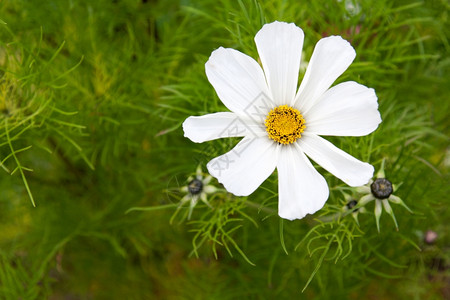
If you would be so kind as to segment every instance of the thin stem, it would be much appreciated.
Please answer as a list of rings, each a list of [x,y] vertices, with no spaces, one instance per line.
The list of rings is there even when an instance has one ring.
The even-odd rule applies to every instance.
[[[20,173],[26,189],[33,206],[36,207],[33,196],[29,187],[27,180],[23,171],[23,168],[15,153],[15,151],[12,145],[11,140],[9,135],[7,118],[5,118],[5,129],[7,140],[8,143],[11,151],[11,153],[17,165],[17,169],[18,169]]]

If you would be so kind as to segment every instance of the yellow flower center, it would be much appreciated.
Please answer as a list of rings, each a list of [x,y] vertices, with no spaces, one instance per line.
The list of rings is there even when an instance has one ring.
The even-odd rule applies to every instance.
[[[287,105],[281,105],[271,110],[267,116],[265,122],[266,130],[268,133],[269,138],[281,144],[290,144],[300,138],[302,133],[306,127],[305,122],[302,115],[298,110]]]

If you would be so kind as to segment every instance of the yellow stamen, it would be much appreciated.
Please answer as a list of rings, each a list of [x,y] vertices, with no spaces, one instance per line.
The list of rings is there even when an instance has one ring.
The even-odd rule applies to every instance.
[[[290,144],[300,138],[302,133],[306,127],[305,122],[302,115],[298,110],[287,105],[281,105],[271,110],[267,116],[265,122],[266,130],[270,138],[280,144]]]

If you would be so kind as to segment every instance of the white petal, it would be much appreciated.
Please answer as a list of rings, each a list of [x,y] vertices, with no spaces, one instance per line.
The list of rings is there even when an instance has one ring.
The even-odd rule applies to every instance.
[[[340,75],[345,71],[355,58],[356,53],[350,43],[338,36],[331,36],[322,39],[317,43],[314,50],[306,72],[296,97],[296,106],[304,115]]]
[[[303,218],[307,214],[312,214],[322,208],[329,196],[329,192],[327,184],[324,178],[317,172],[303,152],[295,145],[290,146],[283,146],[280,152],[277,167],[278,171],[279,189],[279,216],[290,220]]]
[[[255,39],[258,52],[262,63],[269,88],[273,99],[278,106],[284,104],[293,105],[297,86],[304,36],[303,30],[291,23],[290,24],[276,21],[272,23],[264,25],[260,31],[256,34]]]
[[[248,111],[252,106],[261,106],[261,102],[271,102],[268,91],[263,71],[258,63],[250,57],[234,49],[224,48],[221,47],[213,52],[205,65],[206,74],[208,79],[213,86],[218,96],[227,108],[236,113],[242,115],[249,115],[253,113]],[[264,117],[272,107],[268,107],[263,113]]]
[[[194,142],[199,143],[220,138],[250,136],[262,136],[267,134],[262,124],[257,124],[248,118],[244,117],[239,117],[235,114],[231,112],[220,112],[218,113],[209,114],[202,116],[195,116],[187,118],[182,125],[185,136],[192,140]]]
[[[317,102],[304,116],[307,123],[307,131],[320,135],[351,136],[361,136],[366,135],[374,131],[382,121],[378,109],[377,97],[374,90],[363,85],[353,82],[344,82],[333,87],[324,93],[324,94]]]
[[[314,134],[310,134],[304,133],[298,143],[303,151],[318,164],[350,186],[360,186],[365,184],[372,178],[374,171],[374,167],[368,163],[362,162],[336,147],[331,143],[324,139]]]
[[[245,137],[229,152],[210,161],[207,165],[208,171],[222,183],[228,191],[238,196],[247,196],[257,189],[262,183],[275,169],[277,157],[277,144],[266,137],[260,138],[253,138]]]

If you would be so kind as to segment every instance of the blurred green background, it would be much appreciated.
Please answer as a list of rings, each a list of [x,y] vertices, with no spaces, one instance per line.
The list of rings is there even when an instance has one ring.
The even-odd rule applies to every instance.
[[[2,161],[0,175],[0,299],[402,299],[450,299],[448,206],[450,153],[448,147],[450,75],[449,38],[449,3],[444,0],[417,1],[307,1],[117,0],[103,1],[67,0],[2,0],[0,6],[0,157]],[[183,137],[181,124],[186,117],[225,110],[205,76],[204,65],[212,51],[221,46],[235,48],[257,59],[253,37],[263,24],[276,20],[297,23],[305,32],[304,56],[308,61],[316,41],[325,36],[338,34],[350,41],[357,51],[356,61],[338,81],[355,80],[377,90],[383,123],[371,137],[331,139],[337,146],[379,168],[382,160],[386,159],[386,172],[394,183],[403,183],[397,194],[413,209],[414,215],[399,207],[394,208],[401,230],[397,231],[387,214],[382,215],[381,233],[377,232],[373,215],[360,216],[360,229],[350,222],[353,234],[344,235],[346,257],[329,255],[310,254],[305,246],[295,247],[317,223],[313,218],[282,223],[276,214],[276,173],[245,203],[238,198],[229,201],[213,200],[214,211],[224,211],[224,220],[231,220],[241,226],[234,231],[227,227],[221,241],[228,240],[230,250],[208,237],[201,246],[192,241],[196,233],[212,232],[220,225],[209,223],[209,208],[199,203],[190,222],[177,215],[170,223],[174,208],[124,213],[132,207],[156,207],[176,203],[183,196],[177,192],[199,163],[203,165],[211,158],[230,149],[229,141],[213,141],[212,146],[195,144]],[[342,183],[321,169],[333,191],[325,211],[343,204],[337,192]],[[317,249],[328,243],[327,234],[338,232],[333,226],[316,227]],[[436,241],[427,244],[423,239],[428,229],[437,233]],[[321,266],[306,290],[301,292],[317,265]],[[206,232],[196,220],[212,226]],[[192,252],[198,245],[197,256]]]

